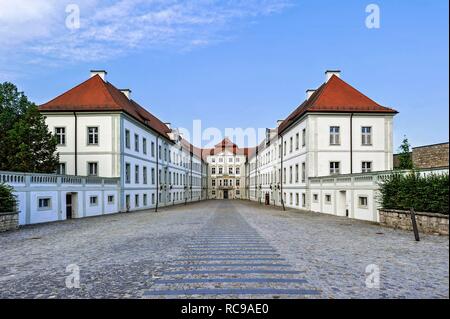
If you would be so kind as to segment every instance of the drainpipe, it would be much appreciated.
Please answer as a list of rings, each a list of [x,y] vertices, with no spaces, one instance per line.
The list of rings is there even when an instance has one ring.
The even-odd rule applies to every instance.
[[[77,176],[78,174],[77,150],[77,135],[78,137],[77,130],[77,117],[76,112],[73,112],[74,116],[75,126],[75,146],[74,150],[75,162],[74,168],[75,166],[75,174],[73,175]]]
[[[156,140],[156,144],[155,149],[156,147],[156,173],[155,171],[156,177],[156,201],[155,212],[158,212],[159,198],[159,151],[158,153],[159,147],[159,135],[157,135]]]
[[[354,113],[351,113],[350,118],[350,174],[353,174],[353,119]]]
[[[192,195],[193,188],[192,184],[193,178],[193,155],[191,150],[190,156],[191,158],[190,163],[191,161],[190,166],[190,189],[191,203],[193,199],[193,193]]]
[[[283,177],[284,173],[283,168],[283,163],[284,155],[283,157],[284,151],[284,139],[282,135],[281,137],[281,161],[280,180],[280,188],[281,194],[280,194],[282,206],[283,211],[285,211],[285,206],[283,192]]]

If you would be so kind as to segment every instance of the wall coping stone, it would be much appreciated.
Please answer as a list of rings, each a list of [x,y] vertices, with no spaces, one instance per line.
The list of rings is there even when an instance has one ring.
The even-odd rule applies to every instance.
[[[419,216],[435,217],[440,218],[449,219],[449,215],[437,213],[421,212],[415,212],[416,215]],[[406,210],[388,209],[380,209],[380,212],[395,213],[409,215],[410,213],[411,212]]]

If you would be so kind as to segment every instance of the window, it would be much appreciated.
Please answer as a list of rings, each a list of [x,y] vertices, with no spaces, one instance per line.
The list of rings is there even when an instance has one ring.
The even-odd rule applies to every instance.
[[[240,162],[240,158],[236,158],[236,163],[239,163]]]
[[[302,181],[303,183],[306,182],[306,164],[304,161],[302,164]]]
[[[212,187],[215,187],[216,185],[216,180],[214,179],[212,179]]]
[[[88,145],[98,145],[98,127],[89,127],[87,128],[88,134]]]
[[[90,196],[90,206],[97,206],[98,204],[98,197],[96,196]]]
[[[151,142],[151,156],[154,157],[155,157],[155,143],[153,142]]]
[[[143,184],[147,184],[148,180],[147,175],[147,168],[145,165],[143,168]]]
[[[130,147],[130,132],[129,130],[125,130],[125,146],[128,150]]]
[[[306,129],[303,129],[302,132],[302,147],[305,147],[306,145]]]
[[[236,186],[239,187],[240,187],[240,179],[236,179]]]
[[[137,193],[135,196],[135,207],[139,207],[139,196]]]
[[[238,175],[240,174],[240,168],[238,167],[236,167],[235,171],[237,176]]]
[[[139,136],[140,135],[136,134],[134,136],[135,147],[135,151],[138,152],[139,152]]]
[[[295,166],[295,182],[298,183],[299,181],[299,166],[297,163]]]
[[[293,205],[293,193],[290,193],[289,196],[289,204],[292,205]]]
[[[147,154],[147,142],[146,138],[143,138],[142,142],[143,146],[143,153],[146,154]]]
[[[372,171],[372,162],[362,162],[362,173],[367,173]]]
[[[39,198],[38,201],[38,210],[47,210],[51,209],[51,198]]]
[[[58,166],[56,173],[59,175],[66,175],[66,163],[59,163]]]
[[[368,197],[364,196],[360,196],[358,201],[360,209],[361,208],[368,208]]]
[[[231,156],[229,159],[229,163],[233,163],[233,158]]]
[[[138,184],[139,182],[139,166],[137,165],[135,165],[135,183]]]
[[[158,148],[158,156],[161,161],[162,157],[162,151],[161,153],[162,149],[161,145],[159,145]]]
[[[125,181],[126,183],[130,183],[131,181],[131,171],[130,173],[131,168],[129,163],[126,163],[125,166]]]
[[[296,133],[296,142],[295,140],[296,146],[296,150],[300,149],[299,148],[299,133]]]
[[[317,203],[319,198],[318,194],[313,194],[313,202]]]
[[[294,152],[293,151],[293,137],[290,137],[290,153]]]
[[[219,169],[219,174],[223,174],[223,169],[224,168],[220,167],[219,167],[218,171]]]
[[[331,126],[330,129],[330,145],[340,145],[340,127],[336,126]]]
[[[88,176],[98,176],[98,163],[94,162],[88,162]]]
[[[287,144],[285,140],[284,142],[284,155],[286,155],[287,149]]]
[[[147,206],[148,205],[147,198],[147,194],[144,194],[143,197],[143,206]]]
[[[296,193],[296,198],[295,205],[298,206],[299,206],[299,193]]]
[[[155,195],[153,192],[151,198],[152,196],[152,204],[155,204]]]
[[[211,171],[213,175],[216,174],[216,168],[214,167],[212,167]]]
[[[330,175],[333,175],[340,174],[340,163],[338,162],[330,162]]]
[[[211,159],[212,164],[213,163],[217,162],[216,161],[214,157]]]
[[[155,185],[155,168],[152,168],[151,171],[151,181],[152,185]]]
[[[66,144],[65,128],[63,127],[56,127],[55,130],[55,135],[57,140],[57,144],[61,146]]]
[[[293,180],[293,168],[291,165],[289,168],[289,183],[292,184]]]
[[[232,175],[233,173],[233,168],[231,167],[229,167],[229,174]]]
[[[302,207],[306,207],[306,194],[304,193],[302,193]]]
[[[326,194],[325,197],[325,203],[327,204],[331,204],[331,195],[330,194]]]
[[[114,195],[108,195],[107,200],[108,204],[114,204]]]
[[[370,127],[362,127],[362,145],[368,145],[368,146],[372,145],[372,128]]]

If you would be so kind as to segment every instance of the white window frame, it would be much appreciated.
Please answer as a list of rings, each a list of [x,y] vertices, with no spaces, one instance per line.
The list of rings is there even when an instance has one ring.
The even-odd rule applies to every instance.
[[[97,126],[88,126],[87,129],[87,145],[90,146],[99,146],[99,127]],[[91,134],[92,136],[93,141],[91,144],[90,142]],[[91,129],[93,130],[91,133]]]
[[[361,145],[364,146],[372,146],[372,127],[370,126],[362,126],[361,129]],[[365,132],[365,129],[368,129],[368,132]]]
[[[329,163],[330,175],[339,175],[341,170],[341,166],[339,161],[330,161]],[[337,169],[336,167],[335,163],[336,165],[337,163]],[[332,166],[333,164],[333,168]]]
[[[368,209],[369,205],[369,197],[366,195],[359,195],[358,198],[358,207],[362,209]],[[361,203],[362,198],[363,199],[365,199],[366,203],[364,204]]]
[[[88,162],[87,165],[87,174],[88,176],[92,176],[94,177],[99,176],[99,167],[98,162]],[[91,164],[93,168],[94,166],[95,168],[95,174],[91,174]]]
[[[361,164],[361,172],[364,173],[371,173],[373,170],[373,162],[371,161],[362,161]],[[370,166],[370,167],[368,170],[367,164],[371,165]]]
[[[329,142],[331,146],[338,146],[341,144],[340,137],[340,126],[330,126],[329,129],[330,138]]]
[[[98,196],[94,195],[93,195],[89,197],[89,204],[91,207],[98,206]],[[95,199],[94,201],[93,203],[93,199]]]
[[[57,140],[58,146],[65,146],[66,144],[66,127],[55,127],[54,132],[55,135]],[[58,130],[63,130],[63,132],[58,132]],[[61,140],[62,138],[63,142],[61,144]]]
[[[37,200],[37,206],[38,204],[37,210],[40,211],[47,211],[52,209],[52,198],[50,197],[38,197]],[[46,201],[44,200],[48,200],[48,205],[46,206],[41,206],[41,201]]]

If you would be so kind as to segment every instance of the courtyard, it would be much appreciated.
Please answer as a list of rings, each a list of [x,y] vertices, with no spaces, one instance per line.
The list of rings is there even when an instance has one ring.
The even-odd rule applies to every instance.
[[[24,227],[18,231],[0,234],[0,298],[449,298],[449,237],[422,235],[421,242],[415,242],[412,233],[380,227],[376,224],[322,214],[280,209],[243,201],[204,201],[203,202],[166,208],[157,213],[150,211],[112,215]],[[74,266],[79,269],[79,288],[66,286],[66,280]],[[367,283],[375,268],[380,284]]]

